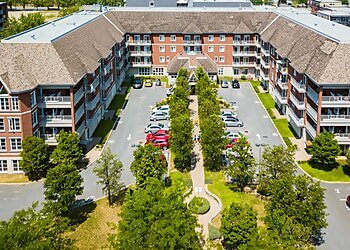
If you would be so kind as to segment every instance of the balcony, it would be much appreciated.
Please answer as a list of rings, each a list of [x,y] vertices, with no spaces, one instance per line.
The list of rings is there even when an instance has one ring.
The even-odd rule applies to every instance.
[[[288,82],[285,82],[281,79],[277,79],[276,84],[280,86],[282,90],[283,89],[288,89]]]
[[[261,52],[256,52],[255,50],[255,55],[257,58],[261,58]]]
[[[261,52],[266,56],[270,56],[270,52],[269,49],[268,49],[261,47]]]
[[[269,75],[267,74],[266,76],[263,70],[260,70],[260,76],[262,79],[263,80],[268,81],[269,79]]]
[[[81,105],[77,111],[76,109],[75,116],[75,121],[76,123],[80,120],[84,113],[85,112],[84,105]]]
[[[317,122],[317,112],[313,109],[311,105],[307,104],[307,108],[306,109],[309,116],[316,122]]]
[[[289,116],[293,121],[296,125],[298,127],[304,127],[304,118],[300,118],[296,115],[292,109],[288,109],[290,110],[289,115]]]
[[[134,67],[151,67],[152,65],[152,63],[150,62],[131,62],[131,66]]]
[[[307,131],[308,131],[308,133],[312,138],[313,140],[316,136],[316,129],[313,127],[312,126],[309,122],[306,122],[305,126]]]
[[[307,96],[316,104],[318,104],[318,93],[313,90],[309,85],[307,88]]]
[[[298,82],[292,77],[291,76],[290,81],[293,87],[294,86],[296,88],[299,93],[306,93],[306,85]]]
[[[89,133],[91,136],[97,127],[102,118],[101,112],[101,108],[97,110],[97,111],[92,118],[87,120],[87,126],[89,130]]]
[[[87,91],[88,93],[92,93],[95,92],[95,91],[97,87],[100,83],[99,78],[99,76],[96,76],[98,77],[94,80],[92,84],[88,86]]]
[[[291,93],[289,98],[294,105],[295,105],[298,110],[305,110],[306,106],[305,108],[305,101],[300,101],[292,94],[294,93]]]
[[[184,44],[187,45],[201,45],[202,43],[202,41],[200,40],[184,40]]]
[[[103,91],[104,90],[107,90],[113,82],[113,76],[112,74],[102,86]]]
[[[151,40],[134,40],[132,41],[127,41],[127,45],[151,45]]]
[[[254,51],[233,51],[233,56],[256,56],[256,52]]]
[[[261,60],[261,63],[262,67],[266,68],[264,69],[269,69],[270,67],[270,62],[266,62],[263,60]]]
[[[82,86],[74,95],[74,105],[76,105],[81,99],[84,95],[84,91]]]
[[[256,45],[256,42],[253,40],[234,40],[233,43],[235,45]]]
[[[39,108],[71,108],[71,103],[70,96],[47,96],[39,98],[39,102],[38,104]]]
[[[56,137],[59,135],[55,134],[41,134],[41,137],[47,145],[52,146],[56,146],[58,143],[56,139]]]
[[[235,67],[255,67],[256,63],[254,62],[234,62],[233,65]]]
[[[108,64],[104,69],[104,75],[105,75],[109,74],[112,68],[111,64]]]
[[[342,145],[343,144],[350,144],[350,133],[335,133],[335,138],[338,142],[338,143]]]
[[[322,96],[322,107],[350,107],[350,96]]]
[[[276,98],[279,102],[281,104],[287,104],[287,97],[285,97],[280,94],[276,88],[274,92]]]
[[[342,125],[346,126],[349,125],[350,117],[350,115],[321,115],[321,125],[325,126],[329,125],[330,126]]]
[[[40,127],[71,127],[72,125],[72,116],[70,115],[59,115],[51,116],[53,115],[49,115],[41,118],[40,125]]]
[[[81,137],[84,133],[85,129],[85,123],[84,122],[76,129],[76,133]]]
[[[97,105],[100,101],[100,94],[97,94],[94,98],[93,100],[87,102],[86,107],[87,110],[93,110]]]
[[[130,56],[145,56],[149,57],[152,56],[152,52],[150,51],[131,51],[129,52]]]

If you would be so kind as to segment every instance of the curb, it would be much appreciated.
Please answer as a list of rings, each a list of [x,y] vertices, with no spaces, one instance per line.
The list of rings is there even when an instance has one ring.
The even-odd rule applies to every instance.
[[[349,182],[340,182],[324,181],[317,178],[313,177],[303,169],[301,167],[298,162],[294,159],[294,161],[300,170],[306,175],[311,178],[315,181],[317,181],[321,183],[332,184],[350,184],[350,180]],[[251,83],[249,83],[250,87],[254,90],[253,91],[261,104],[265,112],[268,116],[269,118],[276,130],[283,143],[283,145],[287,147],[287,146],[280,133],[266,109],[262,103],[259,97],[255,91]]]
[[[218,212],[219,213],[216,213],[214,217],[210,219],[210,223],[211,223],[213,219],[221,213],[223,207],[222,204],[221,200],[215,195],[211,193],[208,189],[208,184],[205,184],[205,192],[211,197],[218,202],[220,209]]]

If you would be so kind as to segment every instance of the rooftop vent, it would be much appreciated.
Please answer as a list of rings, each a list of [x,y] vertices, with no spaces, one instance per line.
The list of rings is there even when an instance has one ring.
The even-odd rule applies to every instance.
[[[332,22],[332,26],[335,26],[334,22],[333,24]]]
[[[319,24],[315,23],[314,26],[317,26]]]

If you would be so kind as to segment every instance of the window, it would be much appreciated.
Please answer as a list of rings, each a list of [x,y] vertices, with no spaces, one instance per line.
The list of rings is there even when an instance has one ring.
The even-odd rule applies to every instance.
[[[21,138],[10,138],[11,151],[20,151],[22,149],[21,144]]]
[[[126,41],[129,41],[130,39],[130,35],[126,35]]]
[[[141,67],[143,68],[138,68],[138,74],[141,75],[150,75],[151,71],[150,72],[150,68],[145,68]]]
[[[294,68],[293,70],[293,74],[296,78],[297,74],[297,72]]]
[[[39,129],[36,129],[33,134],[34,136],[39,138],[40,137],[40,133]]]
[[[140,35],[134,35],[134,41],[136,42],[140,41]]]
[[[244,40],[245,42],[249,42],[250,40],[250,36],[248,35],[244,35]]]
[[[150,36],[148,35],[144,35],[143,37],[144,41],[149,42],[150,42]]]
[[[234,62],[235,64],[239,64],[240,62],[240,58],[238,57],[234,57]]]
[[[19,172],[23,170],[21,169],[19,163],[21,162],[18,160],[12,160],[13,171],[15,172]]]
[[[200,42],[200,36],[199,35],[195,35],[194,38],[195,43],[196,42]]]
[[[7,172],[8,170],[7,164],[7,160],[0,160],[0,172]]]
[[[10,109],[9,105],[9,101],[8,97],[4,97],[0,98],[0,110],[8,110]]]
[[[190,41],[191,37],[189,35],[185,35],[184,38],[185,42],[189,43],[188,42]]]
[[[235,75],[239,75],[240,73],[239,69],[235,68],[233,70],[233,74]]]
[[[5,129],[4,118],[0,118],[0,131],[5,131]]]
[[[34,111],[32,114],[32,124],[34,128],[38,123],[37,111]]]
[[[160,62],[165,62],[165,60],[164,56],[160,56],[159,59]]]
[[[165,46],[160,46],[159,49],[160,52],[165,52]]]
[[[220,35],[220,41],[225,41],[225,35]]]
[[[159,35],[159,41],[165,41],[165,35]]]
[[[166,58],[166,62],[169,62],[170,60],[170,56],[167,56]]]
[[[8,118],[9,130],[10,131],[18,131],[22,130],[20,128],[20,118]]]
[[[0,138],[0,151],[6,151],[6,138]]]
[[[164,68],[153,68],[153,75],[164,75]]]
[[[225,47],[224,46],[220,46],[219,49],[220,52],[224,52],[225,51]]]
[[[208,52],[214,52],[214,46],[209,46],[208,48]]]
[[[307,76],[305,75],[303,75],[303,83],[306,84],[307,80]]]
[[[208,37],[208,41],[214,41],[214,35],[209,35]]]
[[[171,47],[171,52],[176,52],[176,46],[171,46],[170,49]]]
[[[224,73],[224,68],[218,68],[218,75],[223,75]]]
[[[239,42],[241,40],[241,36],[239,35],[235,35],[234,37],[234,41]]]
[[[18,97],[13,97],[11,98],[12,106],[12,110],[19,110],[19,102]]]
[[[174,42],[176,41],[176,35],[171,35],[171,41]]]
[[[34,107],[37,103],[36,96],[36,92],[34,91],[30,94],[31,106],[32,107]]]
[[[225,57],[220,56],[219,58],[219,62],[224,62],[225,61]]]
[[[214,58],[215,63],[216,62],[218,62],[218,57],[216,55]]]

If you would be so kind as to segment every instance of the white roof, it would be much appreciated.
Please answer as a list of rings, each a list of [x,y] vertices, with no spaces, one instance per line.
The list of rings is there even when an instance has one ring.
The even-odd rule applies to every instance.
[[[5,43],[49,43],[86,24],[103,14],[102,12],[95,12],[82,11],[73,14],[51,22],[44,24],[40,26],[4,39],[0,42]]]

